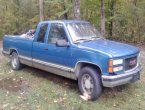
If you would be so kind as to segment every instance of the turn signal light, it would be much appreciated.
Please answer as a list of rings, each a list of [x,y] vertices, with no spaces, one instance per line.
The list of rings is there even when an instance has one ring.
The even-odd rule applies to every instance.
[[[113,73],[113,60],[109,60],[108,65],[109,66],[108,71],[109,73]]]
[[[109,67],[108,71],[109,73],[113,73],[113,67]]]
[[[113,67],[113,60],[109,60],[109,67]]]

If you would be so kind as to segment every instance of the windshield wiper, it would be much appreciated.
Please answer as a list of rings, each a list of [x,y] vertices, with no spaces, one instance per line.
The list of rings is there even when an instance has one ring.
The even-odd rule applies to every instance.
[[[90,41],[92,39],[80,38],[82,39],[78,39],[74,42],[76,43],[79,43],[85,41]]]
[[[77,39],[76,41],[87,40],[88,40],[90,39],[82,38],[81,39]]]
[[[78,39],[73,43],[79,43],[88,41],[92,41],[100,38],[101,37],[91,37],[89,38],[84,38]]]

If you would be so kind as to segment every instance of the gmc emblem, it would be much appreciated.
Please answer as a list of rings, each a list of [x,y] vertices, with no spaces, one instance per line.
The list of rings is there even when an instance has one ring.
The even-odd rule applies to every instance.
[[[136,63],[136,59],[132,60],[129,62],[129,65],[135,65]]]

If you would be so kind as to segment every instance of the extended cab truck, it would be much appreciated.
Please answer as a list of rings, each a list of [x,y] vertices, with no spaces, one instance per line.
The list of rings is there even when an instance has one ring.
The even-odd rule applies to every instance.
[[[19,70],[23,64],[40,69],[69,78],[73,79],[78,80],[78,85],[80,90],[82,94],[89,96],[89,98],[93,100],[97,99],[100,95],[102,91],[102,87],[113,87],[121,85],[139,80],[140,76],[141,67],[139,61],[139,49],[133,46],[104,39],[95,28],[91,26],[89,22],[77,20],[63,20],[61,21],[48,21],[40,22],[37,27],[36,31],[34,35],[30,37],[26,34],[17,36],[5,35],[3,39],[3,54],[10,57],[11,61],[11,67],[15,70]]]

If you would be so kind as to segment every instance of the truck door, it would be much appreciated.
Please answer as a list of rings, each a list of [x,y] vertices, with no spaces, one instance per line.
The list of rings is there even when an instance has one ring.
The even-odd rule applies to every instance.
[[[70,62],[71,50],[70,48],[66,46],[67,47],[62,47],[56,46],[56,42],[61,39],[64,40],[68,41],[66,31],[65,33],[65,29],[63,25],[64,24],[58,23],[52,23],[50,27],[50,29],[46,29],[45,26],[43,28],[43,24],[40,28],[40,29],[37,40],[33,45],[33,65],[37,67],[39,66],[35,63],[39,63],[39,65],[50,66],[58,68],[61,68],[70,69]],[[49,31],[49,34],[45,34],[48,33]]]
[[[46,53],[47,55],[46,46],[47,48],[46,41],[46,34],[48,30],[49,24],[47,23],[41,23],[43,24],[39,24],[38,27],[37,31],[38,31],[36,34],[35,39],[33,43],[32,51],[33,65],[34,67],[34,64],[38,63],[33,61],[35,60],[42,61],[47,61],[47,57]]]
[[[64,41],[68,42],[68,40],[66,32],[64,27],[63,24],[59,23],[52,23],[50,29],[47,41],[48,49],[47,54],[49,57],[49,62],[63,66],[69,67],[70,65],[71,50],[70,47],[64,46],[65,47],[57,46],[56,43],[59,39],[60,40],[66,40]]]

